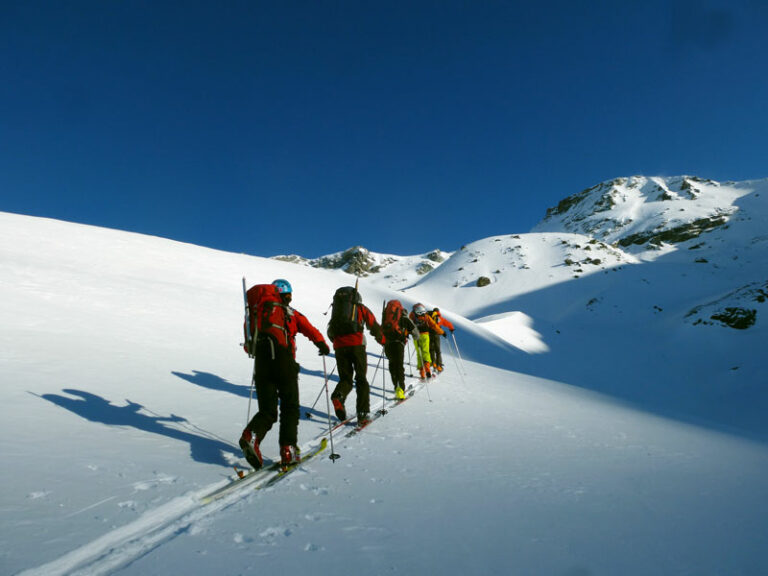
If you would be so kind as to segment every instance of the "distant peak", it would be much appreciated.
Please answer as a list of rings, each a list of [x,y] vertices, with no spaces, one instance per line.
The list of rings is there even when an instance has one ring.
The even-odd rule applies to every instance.
[[[549,208],[542,222],[532,230],[538,232],[566,232],[583,234],[617,246],[634,247],[639,250],[656,249],[663,244],[674,244],[694,238],[702,233],[724,225],[735,210],[732,203],[740,195],[731,187],[725,186],[716,181],[689,175],[666,177],[650,177],[635,175],[605,181],[563,199],[554,207]]]

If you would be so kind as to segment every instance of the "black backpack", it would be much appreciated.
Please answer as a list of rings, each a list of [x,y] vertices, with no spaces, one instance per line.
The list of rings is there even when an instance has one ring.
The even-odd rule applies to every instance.
[[[358,291],[353,287],[341,287],[335,293],[333,299],[331,317],[328,327],[328,334],[332,339],[336,337],[361,332],[363,327],[358,320],[359,316],[357,310],[358,305],[362,304],[362,299]]]

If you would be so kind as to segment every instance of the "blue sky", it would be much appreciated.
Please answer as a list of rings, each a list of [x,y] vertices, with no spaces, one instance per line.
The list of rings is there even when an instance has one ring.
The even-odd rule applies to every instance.
[[[0,13],[0,209],[146,233],[225,250],[267,256],[294,252],[311,258],[359,244],[381,253],[414,254],[437,248],[451,250],[490,235],[527,232],[563,197],[617,176],[692,174],[721,181],[767,177],[768,139],[768,4],[763,1],[618,1],[558,2],[444,1],[111,2],[95,1],[49,2],[3,0]]]

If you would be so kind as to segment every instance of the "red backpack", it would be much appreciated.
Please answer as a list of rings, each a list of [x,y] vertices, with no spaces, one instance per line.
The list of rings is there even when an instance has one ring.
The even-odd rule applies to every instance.
[[[382,327],[386,337],[390,338],[393,336],[406,336],[405,332],[400,325],[400,320],[405,313],[405,309],[399,300],[390,300],[386,305],[383,312]]]
[[[289,308],[283,302],[277,287],[272,284],[260,284],[252,287],[247,291],[247,298],[250,314],[249,324],[251,332],[249,340],[254,337],[256,333],[270,335],[278,345],[290,348],[291,344],[288,336],[287,321],[291,313]]]

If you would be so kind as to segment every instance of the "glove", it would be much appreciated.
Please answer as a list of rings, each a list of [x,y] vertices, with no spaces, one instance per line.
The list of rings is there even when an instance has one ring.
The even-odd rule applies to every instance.
[[[320,341],[315,343],[319,351],[319,355],[324,356],[329,355],[330,353],[330,349],[327,343],[323,341]]]
[[[442,336],[445,338],[447,338],[447,333],[444,331],[443,330]]]

